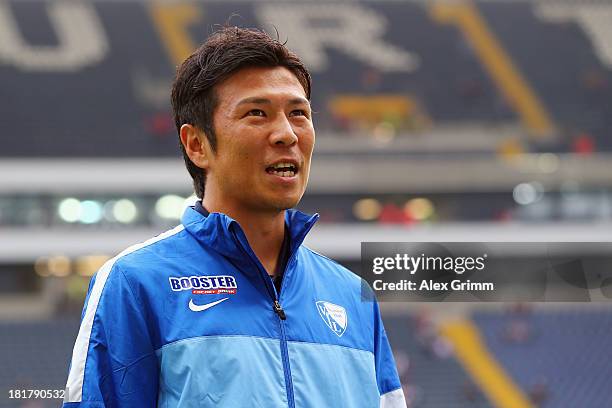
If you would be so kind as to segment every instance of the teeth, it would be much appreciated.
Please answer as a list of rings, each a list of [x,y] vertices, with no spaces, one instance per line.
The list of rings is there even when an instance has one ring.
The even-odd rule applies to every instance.
[[[287,171],[283,171],[273,170],[272,173],[279,176],[284,177],[292,177],[295,175],[295,171],[291,170]]]
[[[290,163],[279,163],[272,166],[274,169],[287,168],[295,169],[295,165],[294,165]]]
[[[297,171],[297,167],[295,164],[287,162],[281,162],[271,166],[266,169],[271,174],[273,174],[282,177],[294,177]]]

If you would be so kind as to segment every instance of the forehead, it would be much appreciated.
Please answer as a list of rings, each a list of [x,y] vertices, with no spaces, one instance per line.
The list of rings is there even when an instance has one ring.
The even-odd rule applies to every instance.
[[[243,99],[253,97],[281,97],[285,96],[289,98],[301,97],[306,98],[305,91],[298,79],[291,71],[284,67],[250,67],[240,69],[218,84],[214,89],[220,105],[230,105],[238,102]]]

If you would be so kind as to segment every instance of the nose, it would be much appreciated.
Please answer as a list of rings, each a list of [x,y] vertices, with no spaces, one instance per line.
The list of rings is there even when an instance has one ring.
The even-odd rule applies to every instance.
[[[270,143],[274,145],[290,146],[298,142],[298,137],[290,123],[288,119],[285,115],[279,115],[280,117],[275,121],[274,126],[270,135]]]

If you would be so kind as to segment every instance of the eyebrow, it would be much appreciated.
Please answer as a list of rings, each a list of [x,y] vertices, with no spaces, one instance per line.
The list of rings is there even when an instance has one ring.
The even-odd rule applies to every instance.
[[[238,102],[237,106],[248,104],[270,104],[273,102],[269,99],[260,97],[250,97],[242,100]],[[301,97],[297,97],[289,100],[289,105],[296,105],[303,104],[310,105],[310,102],[306,99]]]

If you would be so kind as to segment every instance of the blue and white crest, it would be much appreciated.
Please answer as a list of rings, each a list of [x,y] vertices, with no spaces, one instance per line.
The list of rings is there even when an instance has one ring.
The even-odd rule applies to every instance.
[[[343,335],[347,328],[348,322],[346,311],[344,307],[325,301],[317,301],[316,306],[319,313],[323,320],[334,333],[340,337]]]

